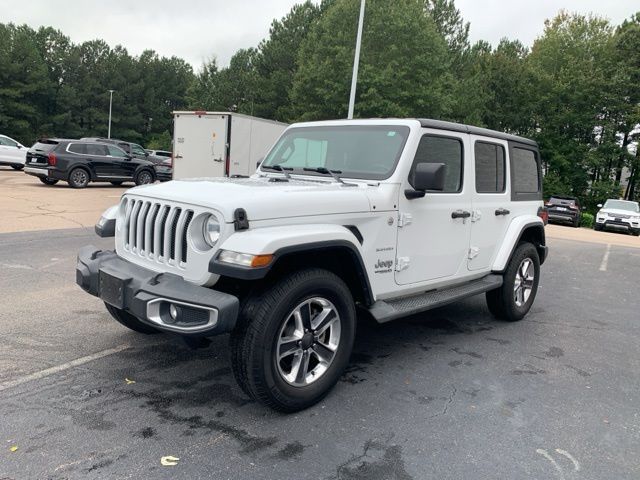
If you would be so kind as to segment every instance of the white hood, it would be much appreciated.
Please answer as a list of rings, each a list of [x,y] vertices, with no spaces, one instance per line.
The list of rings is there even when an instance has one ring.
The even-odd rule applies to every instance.
[[[226,222],[232,222],[234,211],[238,208],[245,209],[249,220],[263,220],[277,218],[364,212],[372,211],[366,191],[373,188],[362,183],[355,186],[347,186],[333,181],[305,181],[293,179],[289,182],[271,181],[267,177],[254,178],[205,178],[178,180],[164,183],[138,187],[130,191],[136,195],[153,199],[173,201],[214,209],[222,213]]]

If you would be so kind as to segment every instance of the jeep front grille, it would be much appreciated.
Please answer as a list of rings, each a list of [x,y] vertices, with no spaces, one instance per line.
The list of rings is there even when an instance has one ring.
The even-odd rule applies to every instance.
[[[129,252],[160,263],[166,263],[180,266],[187,263],[188,256],[187,231],[195,211],[167,204],[129,198],[125,200],[125,215],[123,227],[123,241],[125,248]]]

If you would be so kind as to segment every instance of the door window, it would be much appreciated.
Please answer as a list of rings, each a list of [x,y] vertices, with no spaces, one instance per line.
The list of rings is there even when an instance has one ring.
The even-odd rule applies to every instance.
[[[503,146],[495,144],[483,142],[476,142],[474,147],[475,159],[475,184],[477,193],[501,193],[505,191],[505,152]]]
[[[540,189],[539,171],[535,153],[531,150],[519,148],[512,148],[513,180],[513,186],[515,193],[538,193]]]
[[[105,145],[97,144],[86,144],[86,154],[88,155],[99,156],[107,156],[108,152],[106,147]]]
[[[77,144],[73,143],[75,144],[70,144],[67,149],[70,152],[78,154],[86,154],[86,144]]]
[[[456,138],[446,137],[431,135],[424,135],[420,141],[412,166],[409,178],[409,183],[414,186],[413,182],[416,166],[420,163],[443,163],[445,166],[445,184],[442,193],[456,193],[461,191],[462,187],[463,163],[463,146],[461,140]]]
[[[107,145],[107,148],[110,156],[120,158],[126,158],[127,156],[126,152],[115,146],[111,145]]]
[[[140,155],[138,156],[145,157],[146,155],[146,153],[144,149],[139,145],[135,144],[131,144],[131,153],[135,155]]]
[[[15,147],[17,147],[17,142],[5,137],[0,137],[0,145]]]

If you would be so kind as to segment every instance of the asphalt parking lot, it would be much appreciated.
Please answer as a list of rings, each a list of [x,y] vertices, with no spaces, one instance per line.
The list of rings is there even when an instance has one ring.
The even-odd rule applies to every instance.
[[[361,321],[351,364],[334,391],[319,405],[295,415],[280,415],[251,402],[235,384],[230,369],[226,336],[217,338],[209,349],[191,351],[177,337],[137,335],[113,322],[98,300],[83,293],[74,283],[75,253],[85,243],[110,248],[111,241],[97,238],[90,228],[0,234],[0,447],[0,479],[68,478],[365,479],[604,479],[637,479],[640,475],[640,351],[639,296],[640,249],[550,238],[551,255],[543,269],[541,287],[532,311],[522,322],[511,324],[493,320],[480,297],[384,326]],[[179,458],[176,466],[161,466],[161,457],[171,455]]]

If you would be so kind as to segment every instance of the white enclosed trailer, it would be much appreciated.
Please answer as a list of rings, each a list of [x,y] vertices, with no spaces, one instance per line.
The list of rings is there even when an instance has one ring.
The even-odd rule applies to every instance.
[[[248,176],[255,171],[257,163],[267,152],[287,126],[283,123],[235,113],[223,112],[188,111],[174,111],[174,122],[173,152],[174,156],[173,171],[173,179],[201,177]]]

